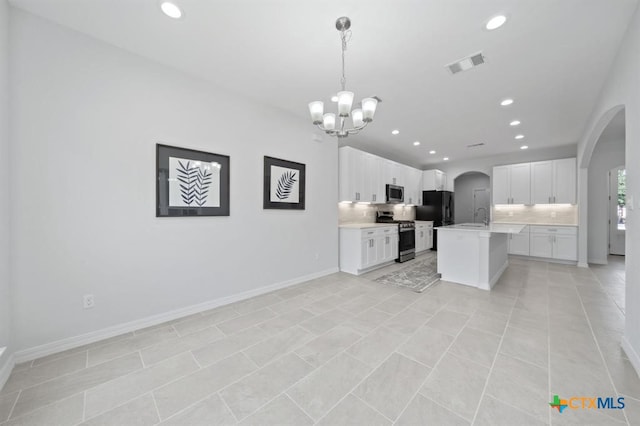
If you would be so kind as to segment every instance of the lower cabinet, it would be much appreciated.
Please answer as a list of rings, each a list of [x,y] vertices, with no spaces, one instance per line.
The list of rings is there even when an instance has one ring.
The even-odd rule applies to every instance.
[[[340,228],[340,270],[346,272],[357,275],[393,261],[398,257],[398,229],[396,224],[391,226],[359,229],[360,228]]]
[[[433,246],[433,222],[426,221],[422,223],[416,221],[415,240],[415,249],[416,253],[431,249]]]
[[[508,253],[511,254],[525,256],[530,256],[530,238],[529,227],[527,226],[518,234],[509,234],[508,243]]]
[[[562,260],[577,261],[577,227],[547,226],[531,226],[530,228],[530,256]]]

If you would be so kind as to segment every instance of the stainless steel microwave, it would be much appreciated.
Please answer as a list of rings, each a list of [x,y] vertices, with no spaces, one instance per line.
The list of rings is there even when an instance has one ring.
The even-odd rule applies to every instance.
[[[390,184],[386,184],[386,201],[388,204],[397,203],[404,203],[404,187]]]

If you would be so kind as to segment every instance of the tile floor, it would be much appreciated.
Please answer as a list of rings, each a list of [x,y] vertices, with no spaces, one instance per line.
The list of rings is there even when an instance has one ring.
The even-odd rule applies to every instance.
[[[234,425],[341,425],[411,425],[640,424],[640,381],[619,346],[625,317],[601,283],[606,272],[512,258],[511,265],[491,293],[440,281],[422,294],[379,284],[371,280],[399,266],[395,265],[358,278],[340,273],[183,319],[50,356],[17,366],[0,395],[0,424],[5,425]],[[562,415],[548,406],[553,396],[625,396],[625,410],[566,410]]]

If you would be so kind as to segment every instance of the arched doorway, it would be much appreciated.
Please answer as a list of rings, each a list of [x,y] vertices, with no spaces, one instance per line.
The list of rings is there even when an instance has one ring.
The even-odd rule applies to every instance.
[[[457,176],[454,180],[454,202],[456,207],[454,217],[455,223],[479,223],[490,220],[490,207],[491,203],[490,190],[490,179],[488,175],[482,172],[470,171]]]
[[[616,107],[604,115],[610,118],[595,141],[588,158],[582,160],[587,169],[588,180],[587,225],[587,258],[589,265],[607,291],[621,310],[625,311],[625,277],[626,191],[625,153],[626,149],[626,120],[624,107]],[[616,113],[611,116],[612,111]]]

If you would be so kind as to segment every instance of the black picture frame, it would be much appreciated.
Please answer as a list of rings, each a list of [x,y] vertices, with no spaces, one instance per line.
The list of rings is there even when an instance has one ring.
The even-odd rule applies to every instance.
[[[264,156],[264,164],[263,209],[272,209],[305,210],[306,176],[306,168],[305,164],[295,162],[267,156]],[[278,168],[289,169],[289,171],[283,171]],[[287,202],[286,199],[292,199],[292,202]],[[278,174],[273,172],[278,169]],[[271,190],[275,187],[275,191]]]
[[[230,156],[160,144],[156,144],[156,217],[226,216],[230,216],[230,197],[229,193],[230,175]]]

